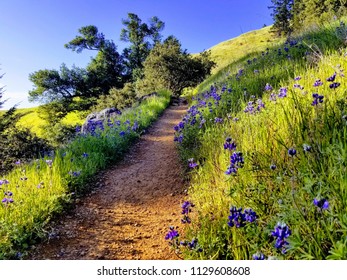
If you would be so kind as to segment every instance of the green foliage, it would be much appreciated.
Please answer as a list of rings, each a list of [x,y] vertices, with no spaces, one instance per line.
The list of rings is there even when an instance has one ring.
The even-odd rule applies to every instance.
[[[293,10],[294,0],[271,0],[273,5],[268,8],[273,10],[273,11],[271,15],[273,17],[274,23],[272,27],[275,32],[280,36],[283,34],[284,35],[288,35],[292,32],[291,21],[293,17]]]
[[[338,18],[344,15],[346,15],[347,3],[346,1],[336,0],[327,0],[323,1],[309,0],[295,0],[293,7],[293,17],[291,21],[292,27],[296,30],[302,30],[312,25],[322,24],[322,23],[331,21],[335,18]]]
[[[78,53],[82,52],[84,49],[93,50],[100,50],[104,48],[105,46],[106,41],[103,33],[99,33],[98,29],[96,26],[90,25],[89,26],[85,26],[80,28],[78,31],[81,35],[76,36],[75,38],[68,43],[63,46],[68,49],[72,49],[70,50],[75,51]]]
[[[198,56],[193,57],[181,49],[181,44],[177,39],[171,36],[166,39],[163,43],[157,43],[147,58],[144,64],[144,79],[138,83],[139,92],[147,93],[165,88],[169,89],[174,95],[179,96],[184,88],[195,86],[206,78],[210,74],[211,70],[215,63],[211,61],[209,52],[204,52]]]
[[[26,161],[39,156],[48,151],[49,147],[50,148],[46,141],[35,136],[27,129],[18,129],[16,126],[17,121],[24,115],[22,114],[18,114],[15,107],[12,107],[4,113],[0,115],[0,175],[10,170],[15,166],[15,162],[19,160]],[[5,102],[1,100],[3,92],[3,89],[0,89],[0,108]]]
[[[136,94],[134,84],[130,83],[126,83],[122,89],[112,88],[109,93],[108,95],[104,95],[99,98],[97,102],[96,106],[94,106],[93,111],[100,111],[106,108],[110,108],[111,107],[121,110],[132,106],[136,100]]]
[[[119,160],[128,149],[134,139],[138,138],[142,131],[151,124],[166,107],[169,103],[170,97],[169,92],[162,92],[158,96],[147,99],[138,106],[124,111],[122,115],[117,118],[111,126],[105,124],[104,129],[99,129],[93,134],[79,135],[72,140],[63,148],[57,149],[48,156],[28,163],[20,163],[17,168],[1,177],[0,186],[1,193],[0,201],[7,197],[6,193],[11,192],[12,202],[0,202],[0,259],[19,258],[25,255],[25,251],[39,239],[50,233],[46,225],[55,214],[62,212],[67,203],[71,203],[73,199],[89,191],[94,187],[93,178],[98,171]],[[115,123],[119,121],[119,126]]]
[[[29,91],[29,95],[30,101],[38,101],[42,102],[47,103],[55,101],[71,101],[74,97],[79,96],[85,96],[89,97],[94,95],[93,89],[89,87],[88,82],[88,74],[86,70],[75,66],[71,69],[67,68],[66,64],[62,64],[59,71],[55,70],[40,70],[30,74],[29,79],[34,85],[34,90]]]
[[[165,24],[159,18],[155,16],[150,19],[149,24],[143,23],[141,19],[136,14],[132,13],[128,13],[128,18],[122,20],[122,24],[126,27],[121,30],[120,40],[122,41],[131,43],[130,47],[124,49],[123,56],[125,57],[127,69],[127,75],[132,78],[133,81],[135,81],[142,78],[142,72],[143,64],[150,51],[155,44],[160,42],[161,38],[160,32],[164,29]]]
[[[183,122],[177,129],[176,139],[183,163],[188,166],[187,160],[193,157],[199,166],[189,171],[191,182],[188,199],[196,205],[192,212],[192,222],[186,231],[187,239],[196,238],[202,251],[198,251],[182,248],[185,258],[202,259],[251,259],[256,252],[264,254],[266,258],[285,259],[346,259],[346,230],[347,226],[346,211],[347,192],[346,175],[346,148],[347,122],[346,87],[344,71],[347,67],[345,40],[338,36],[337,28],[341,28],[341,23],[335,22],[291,40],[281,45],[243,57],[210,79],[210,85],[204,87],[204,91],[194,97],[193,104]],[[257,215],[256,221],[238,228],[228,226],[231,206],[253,209]],[[272,233],[278,222],[285,222],[292,232],[287,239],[286,252],[275,247],[276,238]],[[234,152],[241,152],[245,162],[229,175],[225,173],[230,166]],[[237,145],[235,150],[224,149],[228,136]],[[326,199],[330,205],[314,204],[315,200]],[[323,96],[323,102],[315,102],[315,93]],[[296,156],[290,156],[289,149],[296,149]],[[313,56],[318,58],[314,64],[310,62]],[[335,81],[330,81],[336,72]],[[318,78],[323,84],[318,86]],[[266,84],[273,86],[265,89]]]

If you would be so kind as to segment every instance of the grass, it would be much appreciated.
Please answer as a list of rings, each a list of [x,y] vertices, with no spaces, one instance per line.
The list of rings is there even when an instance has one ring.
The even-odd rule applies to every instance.
[[[58,214],[76,198],[93,188],[93,177],[97,172],[118,161],[127,150],[133,141],[140,136],[144,129],[150,125],[168,105],[171,95],[167,92],[161,92],[158,97],[148,98],[138,106],[124,111],[121,116],[100,126],[91,134],[77,136],[63,148],[55,150],[50,157],[38,159],[28,164],[20,163],[16,169],[0,179],[0,188],[2,195],[0,209],[0,259],[21,258],[25,255],[26,250],[37,240],[46,236],[45,227],[54,215]]]
[[[193,97],[192,106],[177,130],[176,138],[182,161],[186,166],[190,178],[189,199],[195,206],[190,214],[192,223],[186,226],[184,236],[190,240],[199,240],[192,245],[180,246],[175,240],[174,245],[189,259],[250,259],[255,258],[284,259],[346,259],[347,209],[347,145],[345,140],[347,135],[347,121],[346,80],[343,69],[347,69],[345,38],[341,37],[340,29],[346,30],[346,25],[334,22],[299,35],[289,43],[279,42],[269,49],[246,54],[220,70],[197,88],[201,92]],[[187,161],[192,158],[198,167],[189,169]],[[236,146],[235,150],[225,149],[232,141]],[[318,79],[324,83],[320,86],[314,86]],[[335,81],[326,81],[331,78],[336,73]],[[314,98],[314,93],[325,97]]]

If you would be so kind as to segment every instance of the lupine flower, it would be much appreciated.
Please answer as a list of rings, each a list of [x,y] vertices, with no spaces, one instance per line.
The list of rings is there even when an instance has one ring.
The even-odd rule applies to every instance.
[[[244,110],[245,113],[249,113],[251,114],[255,113],[254,104],[254,102],[253,101],[249,101],[248,104]]]
[[[320,199],[320,200],[316,198],[315,198],[313,202],[315,206],[316,206],[321,210],[327,210],[329,207],[329,203],[327,199]]]
[[[322,95],[317,94],[319,93],[316,93],[312,94],[312,96],[314,99],[312,103],[312,106],[317,106],[318,104],[323,102],[323,100],[324,96]]]
[[[293,157],[294,156],[295,156],[297,151],[293,148],[289,148],[291,149],[288,149],[288,154]]]
[[[273,170],[275,170],[277,168],[275,164],[271,164],[273,165],[270,165],[270,169]]]
[[[83,153],[82,157],[83,156],[85,158],[89,156],[89,154],[87,153]]]
[[[175,227],[170,227],[170,231],[166,234],[165,239],[166,240],[172,240],[178,237],[179,237],[179,233],[173,228]]]
[[[53,161],[51,160],[46,160],[46,162],[49,166],[50,168],[52,165]]]
[[[323,84],[323,82],[319,79],[317,79],[314,84],[313,86],[316,87],[324,85]]]
[[[222,123],[223,121],[223,119],[221,118],[215,117],[215,121],[214,119],[215,123]]]
[[[333,83],[328,86],[332,89],[335,89],[340,86],[340,83],[336,82]]]
[[[282,249],[282,253],[286,253],[286,246],[290,244],[285,240],[291,235],[291,231],[289,228],[285,223],[280,223],[280,222],[275,226],[274,231],[271,232],[271,235],[277,238],[275,244],[275,248],[280,249]]]
[[[236,117],[232,120],[235,122],[239,121],[239,118]]]
[[[298,76],[293,79],[296,81],[301,80],[301,76]]]
[[[122,137],[125,136],[125,131],[122,131],[118,134]]]
[[[191,242],[187,242],[189,243],[187,244],[190,250],[191,249],[195,249],[196,248],[198,244],[198,240],[195,238],[193,238]]]
[[[302,90],[304,89],[304,87],[298,84],[294,84],[294,88],[298,88]]]
[[[261,99],[259,99],[256,101],[257,105],[257,111],[259,111],[260,112],[262,108],[265,108],[265,104],[263,103]]]
[[[16,165],[20,165],[21,164],[21,160],[17,160],[15,163]]]
[[[135,121],[132,127],[132,130],[135,131],[139,128],[139,125],[137,121]]]
[[[255,221],[257,218],[257,216],[255,212],[251,209],[245,209],[244,212],[246,221],[251,223]]]
[[[187,214],[191,212],[191,208],[195,206],[194,204],[189,201],[185,201],[182,205],[181,207],[182,209],[182,214]]]
[[[236,228],[243,227],[246,225],[246,222],[251,223],[255,221],[257,217],[256,213],[251,209],[245,209],[243,214],[242,212],[242,208],[237,208],[234,206],[233,205],[230,209],[230,214],[228,218],[229,219],[228,224],[231,227],[235,226]]]
[[[252,255],[253,260],[265,260],[265,258],[264,254],[260,253],[257,253]]]
[[[182,219],[181,220],[181,221],[184,225],[185,223],[190,224],[191,223],[191,219],[188,217],[190,216],[184,215]]]
[[[0,185],[7,184],[9,184],[9,181],[6,179],[2,180],[0,180]]]
[[[174,141],[180,143],[184,142],[183,141],[183,136],[184,138],[183,134],[180,134],[177,138],[177,136],[174,137]]]
[[[268,91],[272,91],[273,89],[273,88],[268,82],[265,87],[265,90]]]
[[[197,167],[198,165],[198,164],[194,162],[194,158],[190,158],[189,160],[188,158],[189,167],[192,168],[192,169]]]
[[[312,148],[311,146],[307,144],[303,144],[303,148],[305,152],[310,152]]]
[[[237,149],[236,148],[236,145],[229,136],[228,138],[227,136],[226,141],[224,144],[224,149],[233,150]]]
[[[281,87],[279,91],[278,97],[281,98],[283,98],[287,96],[287,87]]]
[[[235,175],[237,172],[237,168],[235,166],[231,165],[230,165],[225,172],[226,175],[230,175],[234,173]]]
[[[336,71],[334,74],[326,79],[327,81],[332,82],[334,81],[336,76]]]
[[[243,167],[244,161],[243,156],[241,152],[235,152],[230,156],[230,160],[231,164],[232,164],[238,167]]]
[[[228,225],[231,227],[236,226],[237,228],[245,226],[245,216],[246,215],[242,214],[242,208],[237,208],[234,206],[233,205],[230,209],[230,215],[228,216],[229,222],[228,220]]]

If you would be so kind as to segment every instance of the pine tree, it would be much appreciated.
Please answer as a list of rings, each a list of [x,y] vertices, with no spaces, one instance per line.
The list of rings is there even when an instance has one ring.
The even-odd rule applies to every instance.
[[[274,22],[273,27],[273,29],[279,36],[284,35],[289,35],[292,31],[291,21],[293,17],[293,10],[294,0],[272,0],[273,5],[268,8],[273,10],[271,15],[273,18]]]

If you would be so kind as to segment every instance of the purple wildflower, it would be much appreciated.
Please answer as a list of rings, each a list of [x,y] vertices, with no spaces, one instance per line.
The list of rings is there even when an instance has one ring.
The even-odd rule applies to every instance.
[[[244,212],[246,221],[251,223],[255,221],[257,218],[257,216],[255,212],[251,209],[245,209]]]
[[[321,210],[327,210],[329,207],[329,203],[327,199],[323,199],[325,198],[318,200],[320,199],[315,198],[313,202],[315,206],[316,206]]]
[[[312,106],[317,106],[318,104],[323,102],[323,100],[324,96],[322,95],[317,94],[319,93],[316,93],[312,94],[312,96],[314,99],[312,103]]]
[[[282,249],[282,253],[286,253],[286,248],[289,244],[286,239],[291,235],[291,231],[288,226],[284,223],[281,223],[279,222],[271,233],[272,236],[277,238],[275,244],[275,248],[280,249]]]
[[[292,157],[296,155],[297,151],[293,148],[289,148],[291,149],[288,149],[288,152],[289,156],[293,156]]]
[[[255,212],[251,209],[245,209],[243,213],[242,212],[242,208],[237,208],[234,206],[233,205],[230,209],[230,214],[228,218],[229,219],[228,224],[231,227],[235,226],[236,228],[243,227],[245,226],[248,221],[248,223],[252,223],[256,220],[257,216]]]
[[[265,104],[263,103],[261,99],[259,99],[256,101],[257,105],[257,111],[259,111],[260,112],[262,108],[265,108]]]
[[[275,170],[277,168],[275,164],[271,164],[273,165],[270,165],[270,169],[273,170]]]
[[[317,79],[314,84],[313,86],[316,87],[324,85],[323,84],[323,82],[319,79]]]
[[[312,148],[311,146],[307,144],[303,144],[303,148],[305,152],[309,152],[313,149]]]
[[[265,260],[265,258],[264,254],[260,253],[257,253],[252,255],[253,260]]]
[[[189,160],[188,158],[189,167],[192,168],[192,169],[197,167],[198,165],[198,164],[194,162],[194,158],[190,158]]]
[[[182,204],[181,209],[182,207],[182,212],[181,212],[184,216],[182,220],[181,218],[182,223],[190,223],[191,221],[189,217],[190,216],[188,216],[191,211],[191,208],[195,206],[194,204],[189,201],[186,201]]]
[[[229,136],[228,138],[227,136],[226,141],[224,144],[224,149],[227,149],[231,151],[231,150],[235,150],[236,149],[236,145]]]
[[[215,117],[215,123],[223,123],[223,119],[221,118]]]
[[[335,80],[336,76],[336,71],[334,74],[326,79],[327,81],[332,82]]]
[[[296,81],[301,80],[301,76],[298,76],[293,79]]]
[[[264,89],[267,91],[272,91],[273,89],[273,87],[268,83],[267,83]]]
[[[179,237],[179,233],[172,227],[170,227],[170,231],[166,234],[165,239],[166,240],[172,240],[178,237]]]
[[[287,96],[287,87],[281,87],[279,91],[278,97],[281,98],[283,98]]]
[[[340,83],[336,82],[333,83],[328,86],[332,89],[335,89],[340,86]]]

